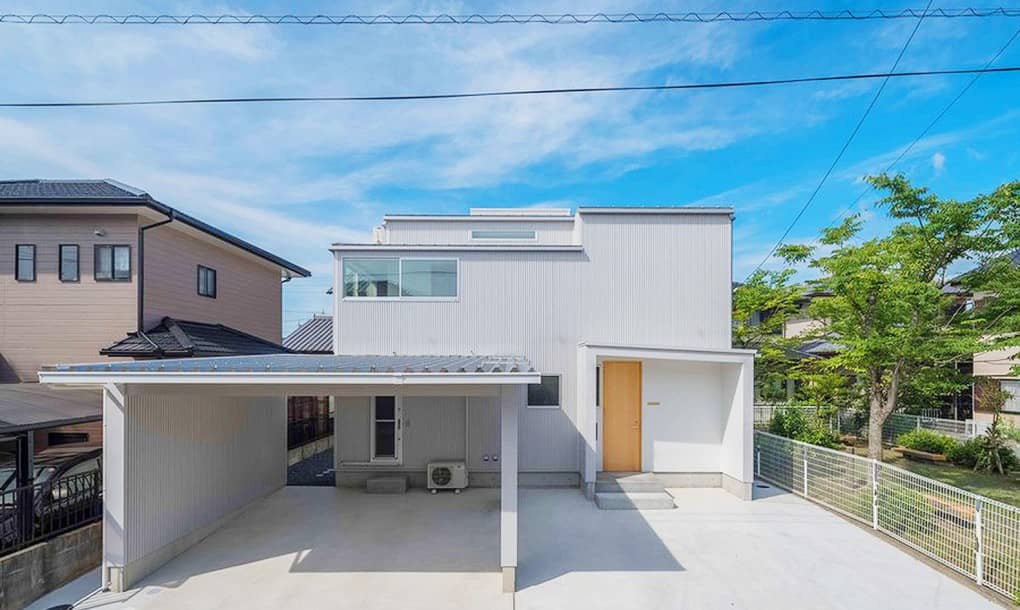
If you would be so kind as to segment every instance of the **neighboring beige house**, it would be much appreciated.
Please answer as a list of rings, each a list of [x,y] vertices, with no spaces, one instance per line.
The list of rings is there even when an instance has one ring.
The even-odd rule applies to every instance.
[[[48,365],[70,362],[92,362],[116,356],[140,358],[280,352],[282,325],[281,282],[310,275],[307,270],[162,203],[141,190],[110,180],[18,180],[0,182],[0,383],[37,382],[37,371]],[[99,423],[88,425],[89,444],[98,444]]]

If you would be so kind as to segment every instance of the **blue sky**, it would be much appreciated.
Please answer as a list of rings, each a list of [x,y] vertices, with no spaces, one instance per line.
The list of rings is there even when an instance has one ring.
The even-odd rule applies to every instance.
[[[285,327],[329,308],[329,242],[366,239],[385,212],[464,212],[470,207],[721,204],[735,207],[734,276],[741,279],[759,262],[812,191],[880,84],[873,81],[733,90],[611,94],[424,102],[0,111],[0,178],[111,177],[146,190],[158,198],[310,268],[315,276],[285,286]],[[354,95],[731,80],[888,70],[913,26],[912,20],[887,21],[553,26],[206,27],[0,26],[1,98],[14,101],[37,100],[278,95]],[[1020,75],[985,75],[898,167],[898,171],[946,196],[967,198],[1020,176]],[[885,167],[965,84],[969,76],[893,80],[828,184],[791,234],[790,241],[809,242],[860,194],[862,176]],[[657,11],[664,5],[644,3],[548,3],[497,5],[449,3],[217,4],[36,3],[4,7],[9,12],[151,13],[405,13]],[[900,64],[900,70],[979,67],[1020,27],[1020,18],[926,20]],[[687,5],[688,10],[846,8],[832,2],[767,2],[763,0]],[[858,205],[873,232],[888,226],[869,193]],[[1020,64],[1020,40],[996,64]],[[854,3],[855,8],[924,7],[920,4]]]

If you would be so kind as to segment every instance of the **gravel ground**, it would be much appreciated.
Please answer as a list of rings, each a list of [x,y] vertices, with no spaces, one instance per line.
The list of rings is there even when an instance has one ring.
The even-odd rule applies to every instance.
[[[332,471],[334,451],[330,449],[288,467],[288,479],[287,484],[293,486],[335,486],[334,472]]]

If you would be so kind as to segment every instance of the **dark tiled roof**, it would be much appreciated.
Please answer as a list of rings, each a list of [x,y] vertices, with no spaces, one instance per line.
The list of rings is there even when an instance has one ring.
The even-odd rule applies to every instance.
[[[304,353],[319,353],[328,354],[332,353],[333,329],[332,316],[315,314],[313,318],[302,323],[283,340],[283,345],[293,352]]]
[[[61,206],[145,206],[157,212],[275,264],[301,277],[311,276],[310,271],[235,236],[154,199],[146,192],[111,179],[95,180],[44,180],[34,179],[0,181],[0,205],[21,207],[29,205]]]
[[[522,373],[535,372],[527,358],[516,356],[456,355],[342,355],[272,354],[274,355],[130,361],[58,365],[50,369],[59,372],[224,372],[321,373],[365,373]]]
[[[0,199],[65,199],[69,198],[82,199],[94,198],[109,199],[136,198],[143,199],[146,194],[138,190],[108,179],[104,180],[20,180],[0,181]]]
[[[59,390],[35,383],[23,383],[21,384],[0,384],[0,433],[7,433],[46,428],[61,425],[101,420],[102,395],[97,391],[75,390]]]
[[[169,357],[195,357],[230,356],[287,353],[285,347],[224,325],[178,320],[166,317],[157,326],[143,333],[133,332],[124,339],[104,349],[99,353],[109,356],[144,357],[164,358]]]
[[[821,339],[809,341],[799,346],[796,350],[799,354],[813,356],[826,356],[834,354],[844,350],[844,346]]]

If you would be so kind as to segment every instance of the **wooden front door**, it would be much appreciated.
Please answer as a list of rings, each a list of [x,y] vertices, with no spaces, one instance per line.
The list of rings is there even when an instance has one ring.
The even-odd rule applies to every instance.
[[[641,361],[618,361],[602,363],[603,387],[603,470],[613,472],[636,472],[641,470],[641,405],[642,401],[641,382]]]

